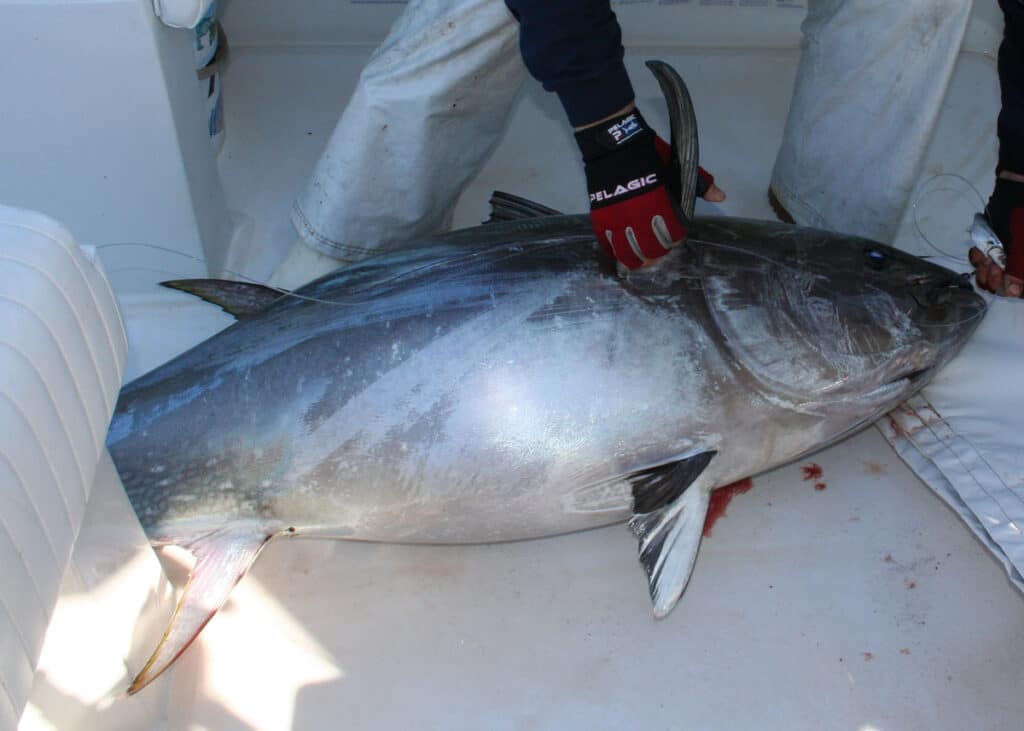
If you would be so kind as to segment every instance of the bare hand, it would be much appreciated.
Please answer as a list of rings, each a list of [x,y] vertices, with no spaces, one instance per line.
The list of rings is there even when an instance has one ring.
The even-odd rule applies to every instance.
[[[969,260],[975,270],[976,279],[978,286],[985,290],[1001,296],[1020,297],[1024,291],[1024,279],[1007,273],[1001,265],[977,247],[972,247],[969,252]]]

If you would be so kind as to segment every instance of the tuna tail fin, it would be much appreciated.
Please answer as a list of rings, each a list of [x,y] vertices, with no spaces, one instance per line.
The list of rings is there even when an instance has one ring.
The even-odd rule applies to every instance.
[[[661,61],[652,60],[645,63],[658,82],[667,103],[670,121],[672,156],[670,168],[672,176],[678,176],[681,211],[687,221],[693,219],[699,180],[698,172],[699,152],[698,133],[694,107],[686,85],[678,73],[669,65]]]
[[[710,501],[710,492],[701,480],[695,484],[686,484],[671,501],[647,512],[635,514],[628,524],[639,540],[639,559],[647,573],[655,618],[663,618],[672,610],[686,587],[696,558]],[[715,454],[707,451],[683,463],[682,475],[692,483]]]
[[[183,654],[214,615],[225,603],[230,592],[247,571],[263,547],[271,537],[262,526],[254,523],[233,526],[212,532],[185,546],[197,559],[170,623],[159,644],[142,670],[134,680],[127,692],[131,695],[138,692],[161,674]]]

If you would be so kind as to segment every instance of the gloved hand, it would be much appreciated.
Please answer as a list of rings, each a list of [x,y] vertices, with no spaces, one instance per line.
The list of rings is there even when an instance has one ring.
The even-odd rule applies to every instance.
[[[668,253],[670,248],[685,238],[686,230],[671,190],[667,163],[659,154],[657,137],[636,110],[577,132],[576,140],[582,154],[590,199],[592,227],[599,242],[619,261],[632,270]]]

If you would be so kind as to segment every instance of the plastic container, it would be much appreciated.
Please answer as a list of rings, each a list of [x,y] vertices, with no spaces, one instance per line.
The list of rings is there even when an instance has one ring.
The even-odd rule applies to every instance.
[[[215,154],[219,154],[224,144],[225,134],[224,108],[222,82],[222,64],[226,59],[227,47],[222,30],[216,16],[217,7],[214,1],[208,7],[205,13],[194,28],[195,38],[195,58],[197,73],[202,91],[206,95],[207,128]]]

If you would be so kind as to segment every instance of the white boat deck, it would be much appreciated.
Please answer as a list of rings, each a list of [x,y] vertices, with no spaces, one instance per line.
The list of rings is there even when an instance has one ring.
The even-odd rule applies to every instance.
[[[467,547],[421,547],[283,540],[270,546],[205,631],[178,675],[179,710],[189,729],[215,731],[344,728],[401,729],[880,729],[1019,729],[1024,712],[1018,659],[1024,655],[1024,601],[995,560],[942,502],[909,471],[874,428],[813,457],[822,476],[805,480],[809,460],[754,478],[750,492],[738,494],[703,545],[691,583],[677,609],[664,621],[654,621],[632,534],[624,526],[517,544]],[[228,140],[219,161],[230,205],[243,225],[228,267],[256,278],[266,277],[294,239],[287,211],[343,106],[370,48],[237,47],[225,83]],[[654,56],[675,64],[690,85],[701,126],[702,159],[730,196],[720,208],[700,204],[702,212],[769,218],[765,190],[789,101],[798,52],[632,48],[628,58],[644,113],[666,129],[663,106],[641,61]],[[531,83],[494,158],[459,203],[455,225],[470,225],[487,218],[486,198],[499,187],[569,211],[583,210],[584,194],[575,149],[555,101]],[[922,180],[944,170],[966,175],[987,197],[994,158],[993,124],[998,87],[991,58],[963,54]],[[229,322],[215,309],[170,292],[158,299],[124,301],[132,345],[129,379]],[[978,204],[959,192],[946,201],[922,200],[921,219],[937,243],[964,252],[962,234]],[[924,248],[908,221],[897,243],[917,252]]]

